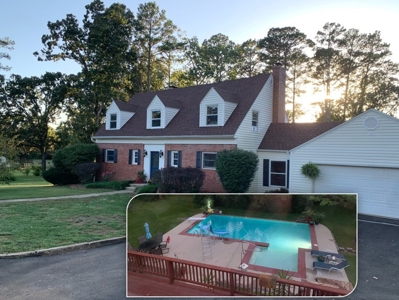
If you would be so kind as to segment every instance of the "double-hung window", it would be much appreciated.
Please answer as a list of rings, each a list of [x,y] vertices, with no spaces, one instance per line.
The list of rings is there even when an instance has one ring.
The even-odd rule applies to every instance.
[[[132,164],[137,165],[139,164],[139,151],[137,150],[133,150],[132,153]]]
[[[207,125],[217,125],[218,123],[218,106],[216,105],[211,105],[207,106],[206,124]]]
[[[216,157],[217,153],[203,152],[202,155],[202,168],[213,169],[215,169],[215,165]]]
[[[151,116],[152,114],[152,127],[160,127],[161,125],[161,111],[159,110],[153,110]]]
[[[177,167],[179,166],[179,151],[171,151],[171,155],[170,160],[171,158],[170,165],[170,166]]]
[[[110,122],[109,126],[111,126],[108,128],[112,129],[116,129],[117,127],[117,114],[111,114],[110,117]]]
[[[287,187],[286,186],[286,180],[287,174],[286,165],[286,161],[270,161],[270,185],[275,186]]]

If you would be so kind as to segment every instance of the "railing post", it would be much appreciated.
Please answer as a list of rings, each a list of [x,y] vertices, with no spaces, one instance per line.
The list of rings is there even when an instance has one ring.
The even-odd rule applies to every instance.
[[[169,277],[169,283],[172,284],[174,283],[174,277],[173,262],[171,261],[166,261],[167,265],[167,269]]]
[[[230,289],[230,296],[234,296],[235,286],[234,278],[234,274],[231,272],[229,272]]]

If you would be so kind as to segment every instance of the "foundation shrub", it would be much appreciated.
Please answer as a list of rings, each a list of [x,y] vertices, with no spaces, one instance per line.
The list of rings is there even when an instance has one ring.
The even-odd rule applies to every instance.
[[[197,168],[193,168],[189,167],[185,168],[179,167],[168,167],[162,169],[155,172],[152,179],[153,183],[159,187],[159,191],[163,193],[169,193],[173,192],[178,193],[198,193],[202,187],[205,176],[204,172]]]
[[[256,172],[259,160],[257,155],[252,152],[240,149],[234,149],[230,150],[223,150],[218,153],[215,163],[216,170],[224,189],[229,193],[243,193],[247,192]]]

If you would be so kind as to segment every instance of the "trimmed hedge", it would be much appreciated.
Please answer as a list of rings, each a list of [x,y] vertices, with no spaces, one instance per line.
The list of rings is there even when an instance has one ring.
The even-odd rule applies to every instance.
[[[100,168],[100,165],[96,163],[92,162],[87,162],[85,163],[81,163],[75,166],[74,170],[76,175],[79,177],[80,182],[84,184],[87,183],[92,182],[94,177],[95,177],[96,173]]]
[[[217,172],[224,189],[229,193],[243,193],[247,192],[254,177],[256,172],[259,160],[257,155],[253,152],[240,149],[234,149],[230,150],[223,150],[218,152],[215,163],[216,169]]]
[[[200,188],[202,187],[203,181],[205,177],[205,173],[201,170],[197,168],[193,168],[189,167],[185,168],[179,167],[169,167],[161,169],[155,172],[152,179],[153,183],[159,187],[160,192],[167,193],[175,192],[176,193],[196,193],[200,192]]]
[[[85,185],[86,188],[99,189],[106,189],[119,190],[123,190],[130,185],[131,182],[132,184],[132,181],[100,181],[102,182],[98,182],[90,183]]]

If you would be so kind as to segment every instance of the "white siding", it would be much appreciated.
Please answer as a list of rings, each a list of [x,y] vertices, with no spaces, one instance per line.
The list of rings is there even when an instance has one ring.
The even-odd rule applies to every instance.
[[[135,113],[122,111],[120,113],[120,123],[119,128],[122,128],[127,121],[129,121],[129,120],[134,114]]]
[[[300,172],[302,165],[310,161],[318,165],[331,165],[350,166],[373,167],[399,168],[399,120],[396,119],[374,110],[370,110],[304,144],[292,150],[291,157],[291,176],[290,191],[295,193],[300,192],[311,192],[311,181],[303,176]],[[369,117],[375,117],[379,122],[379,126],[374,130],[367,130],[364,125],[365,120]]]
[[[210,126],[206,124],[207,108],[207,106],[214,105],[218,105],[218,122],[217,126],[223,126],[225,123],[224,115],[225,107],[225,102],[216,91],[212,88],[211,88],[200,103],[200,122],[199,126],[202,127]]]
[[[265,151],[259,151],[257,152],[259,159],[258,169],[257,171],[254,178],[253,182],[252,182],[248,192],[253,193],[263,193],[267,190],[274,190],[279,188],[280,187],[276,187],[270,186],[269,187],[263,186],[263,160],[265,159],[281,161],[285,161],[289,159],[289,155],[287,152]]]
[[[108,109],[107,108],[106,117],[106,130],[117,130],[121,128],[121,116],[119,108],[117,106],[113,100],[112,102]],[[114,129],[110,129],[110,118],[111,114],[116,114],[117,116],[117,127]]]
[[[165,107],[163,103],[161,101],[158,96],[155,96],[154,98],[149,105],[147,109],[147,113],[146,128],[148,129],[152,129],[165,128]],[[157,110],[161,111],[161,125],[162,126],[153,128],[152,125],[152,111],[155,111],[153,110]]]
[[[272,76],[270,77],[262,89],[240,125],[236,133],[236,137],[238,142],[237,147],[245,150],[250,151],[256,152],[272,120],[273,91]],[[252,111],[258,111],[258,131],[256,132],[252,131]]]
[[[226,124],[227,121],[233,112],[237,105],[236,103],[229,102],[225,102],[224,115],[224,120],[223,125]]]
[[[165,109],[165,128],[174,117],[178,112],[179,110],[180,109],[167,107]]]

